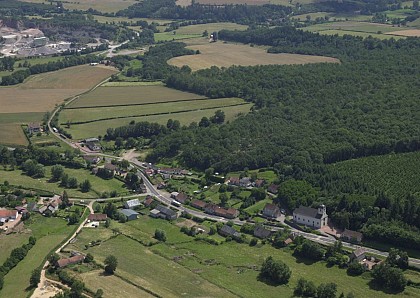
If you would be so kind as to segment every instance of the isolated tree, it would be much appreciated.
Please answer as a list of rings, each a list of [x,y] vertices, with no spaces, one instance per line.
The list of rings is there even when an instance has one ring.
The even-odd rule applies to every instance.
[[[54,181],[59,181],[64,172],[64,168],[60,165],[53,165],[51,169],[51,174],[52,178],[50,178]]]
[[[74,225],[74,224],[78,223],[79,219],[79,217],[74,213],[73,213],[69,216],[68,221],[70,225]]]
[[[300,297],[315,297],[316,295],[317,289],[313,282],[311,281],[309,281],[303,278],[300,278],[294,291],[294,295]]]
[[[108,255],[110,256],[107,256],[104,262],[105,264],[105,272],[109,274],[113,274],[117,267],[118,263],[118,262],[116,257],[112,255]]]
[[[389,252],[389,254],[386,260],[386,263],[390,265],[390,266],[397,267],[401,269],[407,269],[409,265],[409,258],[407,252],[393,248],[391,248]]]
[[[64,187],[68,187],[69,185],[69,175],[67,173],[63,173],[61,177],[61,180],[60,185]],[[77,186],[77,183],[76,184]]]
[[[325,284],[320,284],[317,289],[317,297],[320,298],[336,298],[337,286],[335,283],[327,283]]]
[[[211,122],[210,121],[207,117],[202,117],[202,118],[199,123],[199,127],[206,127],[210,126]]]
[[[158,229],[156,229],[155,232],[154,236],[155,238],[156,239],[160,241],[165,242],[167,239],[165,231]]]
[[[268,279],[273,282],[279,284],[284,284],[288,283],[289,280],[291,275],[291,271],[289,267],[284,263],[281,261],[276,261],[270,256],[263,262],[260,274],[261,277]]]
[[[110,218],[107,218],[105,222],[105,227],[108,228],[109,228],[109,227],[111,223],[111,222]]]
[[[71,188],[77,188],[78,186],[78,182],[77,178],[73,177],[72,177],[68,179],[68,187]]]
[[[347,273],[352,276],[357,276],[362,274],[365,270],[363,266],[363,265],[358,262],[353,262],[351,263],[350,263],[347,269]]]
[[[84,180],[80,185],[80,188],[82,192],[89,192],[91,189],[91,184],[89,180],[88,179]]]
[[[33,270],[30,279],[30,285],[35,288],[38,284],[40,281],[41,271],[42,270],[38,268]]]
[[[61,203],[63,207],[67,207],[71,205],[70,200],[69,202],[69,197],[67,191],[64,190],[64,191],[61,198],[62,202],[63,203]]]

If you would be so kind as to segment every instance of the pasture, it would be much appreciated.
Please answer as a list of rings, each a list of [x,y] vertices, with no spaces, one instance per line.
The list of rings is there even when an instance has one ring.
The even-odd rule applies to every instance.
[[[191,55],[176,57],[169,60],[168,63],[175,66],[180,67],[187,65],[194,71],[201,69],[209,68],[213,66],[224,67],[229,67],[233,65],[251,66],[258,65],[269,65],[273,64],[284,65],[298,64],[319,63],[327,62],[330,63],[339,63],[338,59],[328,57],[281,53],[277,54],[268,53],[263,49],[259,47],[252,47],[248,45],[217,42],[215,43],[210,43],[188,46],[188,48],[201,51],[199,55]]]
[[[166,19],[160,19],[142,18],[138,18],[118,17],[103,16],[97,15],[93,15],[94,19],[98,21],[100,23],[111,23],[128,22],[134,24],[138,21],[142,20],[147,22],[150,23],[154,22],[160,25],[165,25],[172,22],[172,20]]]
[[[227,30],[246,30],[249,26],[232,23],[226,22],[221,22],[219,23],[213,23],[201,24],[185,26],[179,27],[176,31],[177,34],[199,34],[201,35],[206,29],[210,35],[213,31]]]
[[[136,0],[71,0],[63,2],[63,6],[65,9],[76,10],[87,10],[90,8],[103,12],[107,13],[116,12],[120,10],[124,9],[136,3]],[[45,0],[23,0],[24,2],[41,3],[45,3]]]
[[[71,128],[66,130],[71,133],[74,139],[81,139],[93,136],[101,135],[103,136],[106,132],[107,128],[113,128],[126,125],[133,120],[137,122],[143,121],[154,122],[164,125],[166,125],[168,119],[171,119],[180,121],[181,125],[188,125],[193,122],[199,122],[202,117],[212,117],[216,111],[220,109],[224,111],[225,115],[225,121],[230,121],[242,114],[247,114],[250,110],[253,104],[244,104],[244,105],[228,107],[203,110],[199,110],[187,112],[181,112],[174,114],[167,114],[148,116],[125,118],[106,120],[83,124],[71,125]]]
[[[64,69],[32,76],[23,83],[12,87],[0,87],[0,122],[0,143],[4,144],[27,145],[26,139],[20,128],[21,123],[40,122],[45,112],[53,110],[56,105],[60,104],[66,99],[81,93],[85,92],[116,72],[113,68],[95,67],[84,65]]]
[[[383,189],[387,194],[395,196],[404,197],[407,193],[420,194],[420,186],[419,182],[420,172],[420,152],[412,152],[414,153],[394,154],[368,157],[345,161],[334,164],[328,165],[328,167],[344,174],[348,174],[354,178],[376,189]]]
[[[114,118],[130,118],[134,117],[154,115],[176,113],[188,111],[209,109],[240,105],[244,103],[243,99],[235,98],[224,98],[220,99],[205,99],[170,102],[164,102],[157,104],[131,105],[127,106],[114,106],[90,108],[68,109],[63,110],[60,114],[60,122],[62,125],[69,122],[71,123],[88,122]]]
[[[420,37],[420,29],[406,29],[408,30],[394,31],[385,33],[385,34],[394,35],[409,37]]]
[[[30,234],[36,237],[37,241],[33,248],[29,252],[27,256],[14,268],[4,277],[4,286],[0,293],[0,297],[27,297],[28,293],[29,281],[32,271],[43,263],[45,258],[49,253],[53,249],[67,237],[68,237],[73,230],[75,226],[68,226],[66,221],[60,218],[49,218],[43,217],[34,213],[29,221],[25,222],[25,227],[30,230]],[[28,237],[28,235],[19,235],[19,236]]]
[[[102,86],[88,93],[81,96],[66,107],[67,108],[79,108],[103,106],[123,105],[142,104],[176,101],[182,100],[201,99],[206,97],[195,94],[181,91],[169,88],[159,85],[140,85],[136,82],[131,83],[129,82],[108,82],[106,87]]]
[[[154,34],[154,38],[156,42],[163,41],[170,41],[177,40],[190,39],[197,38],[201,36],[201,34],[179,34],[175,31],[171,31],[169,32],[164,32],[156,33]]]

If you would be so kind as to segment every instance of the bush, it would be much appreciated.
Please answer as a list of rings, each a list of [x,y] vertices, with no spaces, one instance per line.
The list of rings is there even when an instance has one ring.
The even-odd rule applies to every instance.
[[[302,278],[300,278],[294,291],[294,295],[300,297],[315,297],[316,295],[317,290],[313,282],[311,281],[307,281],[306,279]]]
[[[269,280],[277,284],[284,284],[288,283],[289,280],[291,275],[291,271],[289,267],[284,263],[281,261],[276,261],[270,256],[263,262],[260,274],[260,276]]]
[[[407,285],[407,281],[401,269],[392,267],[388,264],[380,264],[373,269],[372,275],[374,280],[377,284],[382,286],[387,289],[395,291],[403,291]]]
[[[356,262],[352,262],[349,266],[347,270],[347,274],[353,276],[357,276],[362,274],[365,270],[365,268],[360,263]]]
[[[317,289],[317,297],[320,298],[336,298],[337,286],[335,283],[328,283],[326,284],[320,284]]]

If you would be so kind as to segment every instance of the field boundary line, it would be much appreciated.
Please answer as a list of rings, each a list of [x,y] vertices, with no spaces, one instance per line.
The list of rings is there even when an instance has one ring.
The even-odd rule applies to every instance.
[[[179,99],[181,100],[167,101],[158,102],[142,103],[125,104],[107,105],[85,106],[75,107],[64,107],[63,110],[65,109],[69,110],[80,109],[101,108],[123,107],[128,106],[134,106],[151,105],[168,103],[187,102],[191,101],[208,100],[213,100],[215,99],[207,98],[195,98],[193,99],[184,99],[186,100]],[[224,98],[219,98],[222,99],[226,99]]]
[[[215,109],[222,108],[230,107],[239,106],[250,104],[251,103],[246,102],[242,103],[215,107],[204,108],[198,109],[194,109],[178,111],[171,112],[153,113],[138,115],[121,116],[115,117],[103,118],[91,120],[75,122],[72,122],[69,124],[74,125],[78,125],[91,123],[109,120],[120,119],[132,118],[143,117],[151,116],[164,115],[175,114],[198,111]],[[65,125],[68,123],[60,123],[60,125]]]

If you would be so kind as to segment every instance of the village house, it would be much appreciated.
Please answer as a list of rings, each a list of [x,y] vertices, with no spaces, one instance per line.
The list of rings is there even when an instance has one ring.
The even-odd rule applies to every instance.
[[[365,259],[360,262],[365,269],[366,270],[370,271],[374,269],[375,267],[383,262],[383,260],[380,260],[372,256],[367,256]]]
[[[265,180],[261,179],[257,179],[257,180],[253,182],[253,186],[256,187],[258,187],[259,188],[264,186],[265,182]]]
[[[139,213],[135,212],[134,210],[128,209],[121,209],[123,210],[118,211],[122,214],[126,216],[128,221],[134,220],[138,218]]]
[[[177,212],[169,208],[162,205],[158,205],[157,207],[150,212],[150,216],[156,218],[160,218],[169,220],[173,220],[177,218],[178,216]]]
[[[141,206],[141,204],[139,200],[137,199],[131,199],[133,200],[129,200],[125,202],[124,203],[124,207],[127,209],[133,209],[137,207]]]
[[[293,211],[293,218],[294,222],[298,224],[302,224],[306,226],[314,228],[319,229],[327,225],[328,221],[328,216],[326,212],[326,208],[325,205],[320,205],[317,209],[304,206],[301,206]]]
[[[355,243],[359,243],[361,242],[363,238],[363,234],[359,232],[346,229],[345,229],[341,235],[340,238],[344,241],[352,242]]]
[[[198,209],[202,210],[206,207],[207,203],[203,201],[199,200],[195,200],[191,202],[191,206]]]
[[[188,195],[182,192],[178,193],[179,192],[175,192],[171,193],[171,198],[172,198],[177,201],[183,204],[187,203],[189,199]]]
[[[85,256],[83,255],[76,255],[69,258],[62,258],[57,261],[57,267],[59,268],[63,268],[69,265],[76,264],[82,262],[85,258]]]
[[[88,164],[97,164],[101,161],[101,157],[97,156],[88,155],[84,155],[83,158]]]
[[[183,170],[179,168],[161,168],[157,171],[162,174],[177,175],[182,175],[182,172]]]
[[[231,177],[230,179],[229,177],[228,183],[229,185],[238,186],[240,185],[240,179],[237,177]]]
[[[241,235],[241,233],[240,233],[234,229],[234,228],[230,226],[225,224],[219,231],[219,234],[225,237],[232,237],[236,239],[240,239]]]
[[[230,208],[232,207],[226,209],[214,204],[208,204],[204,207],[204,211],[209,214],[227,218],[229,219],[233,219],[237,217],[239,215],[239,211],[234,208]]]
[[[93,221],[100,222],[106,221],[107,218],[107,214],[104,214],[96,213],[94,214],[90,214],[88,217],[88,221],[93,222]]]
[[[250,177],[243,177],[245,178],[241,178],[239,182],[240,187],[242,187],[246,188],[252,186],[252,182]]]
[[[264,208],[262,212],[262,214],[264,217],[271,218],[276,218],[280,216],[281,212],[279,208],[276,204],[268,203],[267,203]]]
[[[355,262],[353,261],[359,262],[363,261],[366,257],[365,253],[366,253],[365,249],[359,247],[354,251],[351,253],[350,258],[350,262]]]
[[[149,195],[148,195],[143,202],[143,204],[145,207],[149,207],[154,201],[153,197]]]
[[[28,125],[28,131],[30,135],[36,134],[42,132],[42,128],[40,124],[38,123],[31,123],[29,124]]]
[[[62,203],[61,196],[59,195],[54,195],[52,198],[48,199],[48,200],[43,208],[40,208],[39,211],[42,214],[44,214],[46,210],[50,210],[51,213],[55,213],[59,208],[60,204]]]
[[[267,229],[263,227],[265,226],[260,225],[256,225],[254,229],[253,235],[261,239],[265,239],[271,236],[272,233],[273,232]]]
[[[18,211],[16,210],[9,210],[3,209],[1,210],[0,211],[0,223],[4,223],[9,221],[13,221],[17,219],[18,217]]]
[[[270,184],[267,189],[268,192],[272,194],[277,194],[278,192],[278,188],[279,186],[275,184]]]
[[[161,182],[157,185],[157,189],[161,190],[159,189],[165,189],[166,185],[166,183],[165,182]]]
[[[101,150],[101,147],[99,143],[97,142],[89,141],[85,143],[88,148],[92,151],[95,151],[96,152]]]

